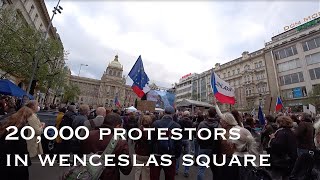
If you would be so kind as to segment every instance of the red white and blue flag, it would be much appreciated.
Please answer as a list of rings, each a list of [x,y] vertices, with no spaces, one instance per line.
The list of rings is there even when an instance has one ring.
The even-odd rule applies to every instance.
[[[234,105],[235,103],[235,99],[234,88],[232,87],[226,82],[219,78],[219,77],[216,73],[212,72],[211,79],[211,84],[214,95],[217,100],[221,103],[231,104]]]
[[[119,100],[118,101],[118,96],[115,96],[115,101],[114,99],[115,106],[120,107],[121,106]]]
[[[139,98],[142,98],[150,89],[148,86],[149,79],[146,73],[145,74],[143,63],[140,55],[134,65],[130,71],[128,75],[133,81],[132,90],[136,93]]]
[[[278,111],[282,109],[283,108],[283,104],[281,98],[279,97],[277,97],[276,107],[276,111]]]

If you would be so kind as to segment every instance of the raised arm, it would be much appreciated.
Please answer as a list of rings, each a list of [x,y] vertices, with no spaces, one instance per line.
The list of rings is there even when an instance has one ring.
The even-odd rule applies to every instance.
[[[213,104],[219,117],[222,118],[223,116],[223,115],[220,110],[216,102],[216,100],[217,99],[213,98]]]

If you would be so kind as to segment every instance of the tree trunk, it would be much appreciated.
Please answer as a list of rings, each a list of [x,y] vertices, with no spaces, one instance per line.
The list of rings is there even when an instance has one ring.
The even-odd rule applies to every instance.
[[[34,95],[34,91],[36,86],[37,80],[33,80],[31,86],[29,93],[29,94]]]
[[[47,97],[48,98],[50,87],[51,89],[51,82],[49,82],[45,95],[45,103],[46,105],[48,101]]]

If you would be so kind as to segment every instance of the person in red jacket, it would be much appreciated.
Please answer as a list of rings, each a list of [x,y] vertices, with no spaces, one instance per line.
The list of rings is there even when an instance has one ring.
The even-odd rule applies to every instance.
[[[113,162],[116,166],[107,166],[100,177],[101,180],[120,180],[120,171],[125,175],[129,175],[132,169],[132,164],[131,159],[129,159],[130,163],[128,166],[119,166],[117,162],[118,161],[118,157],[123,154],[129,155],[129,149],[128,144],[126,140],[119,140],[112,154],[115,154],[114,162]],[[108,145],[111,139],[112,137],[113,139],[113,134],[103,136],[103,140],[99,140],[100,136],[100,131],[98,130],[92,130],[94,131],[90,131],[89,137],[85,140],[82,142],[81,147],[82,153],[87,154],[101,152],[103,152]],[[115,113],[111,113],[106,116],[103,125],[100,127],[113,129],[114,128],[121,128],[122,122],[120,115],[119,115]]]

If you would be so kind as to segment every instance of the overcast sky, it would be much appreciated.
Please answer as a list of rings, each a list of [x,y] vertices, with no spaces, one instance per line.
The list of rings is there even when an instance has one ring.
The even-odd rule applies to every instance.
[[[67,64],[74,74],[78,74],[81,63],[90,65],[82,68],[81,75],[91,78],[100,79],[108,64],[118,53],[120,62],[124,68],[124,75],[128,74],[139,55],[141,54],[145,69],[151,81],[160,86],[170,87],[174,82],[178,82],[181,76],[190,73],[200,73],[213,67],[215,63],[225,63],[241,56],[243,51],[252,52],[264,47],[264,42],[270,41],[271,37],[284,31],[282,27],[320,11],[320,0],[299,1],[291,1],[287,0],[277,1],[230,1],[225,2],[221,0],[203,1],[198,2],[194,0],[169,2],[169,1],[148,2],[144,1],[111,1],[107,2],[90,0],[61,0],[60,4],[63,8],[62,14],[56,15],[53,22],[59,33],[65,48],[69,53]],[[50,15],[58,0],[46,0],[47,7]]]

